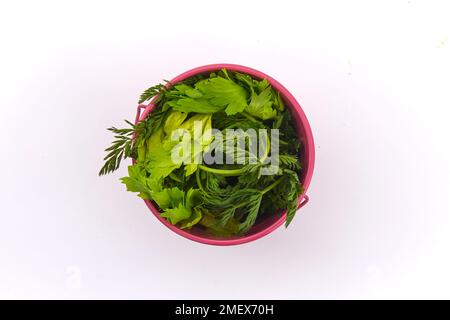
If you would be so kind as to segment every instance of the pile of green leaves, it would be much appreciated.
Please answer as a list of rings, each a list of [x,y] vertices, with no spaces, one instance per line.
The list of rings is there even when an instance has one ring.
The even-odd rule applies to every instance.
[[[279,93],[274,90],[266,79],[257,80],[248,75],[223,69],[216,73],[196,76],[176,84],[159,84],[148,89],[140,96],[139,104],[154,98],[153,102],[156,106],[153,112],[144,120],[135,125],[126,120],[130,128],[120,129],[113,127],[108,129],[116,136],[112,146],[106,149],[105,163],[99,174],[103,175],[114,171],[118,168],[122,159],[131,158],[136,160],[134,165],[128,167],[128,176],[121,178],[128,191],[137,192],[139,197],[153,201],[159,207],[162,217],[181,228],[189,228],[195,225],[203,227],[209,232],[222,236],[230,236],[247,232],[262,216],[287,209],[286,227],[291,222],[296,212],[298,196],[303,192],[298,176],[301,166],[298,158],[300,146],[291,119],[291,115],[285,107]],[[254,163],[246,162],[239,164],[174,163],[171,159],[171,152],[176,142],[172,142],[171,135],[175,129],[182,128],[194,134],[193,126],[196,121],[202,125],[203,132],[211,128],[222,130],[231,129],[279,129],[279,169],[272,175],[262,175],[261,170],[267,165],[261,158]],[[193,136],[194,143],[198,143],[199,150],[206,151],[214,142],[212,137]],[[189,157],[197,157],[195,153]]]

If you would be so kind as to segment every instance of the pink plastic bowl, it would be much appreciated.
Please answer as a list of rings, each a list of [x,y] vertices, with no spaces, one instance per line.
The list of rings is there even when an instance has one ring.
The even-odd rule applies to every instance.
[[[275,90],[280,92],[286,106],[290,109],[296,128],[297,133],[302,146],[301,155],[302,169],[300,179],[305,192],[298,199],[298,208],[300,208],[308,202],[308,197],[306,193],[312,177],[314,165],[314,142],[310,126],[306,117],[302,109],[299,104],[293,96],[286,88],[273,78],[259,71],[243,66],[231,64],[213,64],[195,68],[181,74],[170,81],[173,85],[195,75],[204,73],[207,74],[224,68],[228,70],[240,72],[248,74],[258,79],[267,79]],[[237,236],[229,238],[222,238],[208,234],[200,228],[194,227],[189,230],[183,230],[169,223],[168,221],[161,217],[159,212],[155,206],[151,201],[145,200],[147,206],[159,221],[172,231],[188,239],[205,244],[222,246],[243,244],[260,238],[270,233],[284,223],[286,218],[286,211],[269,215],[250,229],[248,233],[242,236]],[[145,119],[151,112],[154,107],[153,100],[147,105],[142,103],[138,106],[135,122]]]

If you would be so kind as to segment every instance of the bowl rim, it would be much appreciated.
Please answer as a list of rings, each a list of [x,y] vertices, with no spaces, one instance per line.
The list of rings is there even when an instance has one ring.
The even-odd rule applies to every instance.
[[[174,84],[198,74],[216,71],[224,68],[228,70],[246,73],[252,76],[263,79],[267,79],[273,88],[281,93],[284,99],[288,101],[291,106],[290,112],[295,112],[298,116],[305,133],[305,149],[307,149],[307,156],[308,165],[302,185],[303,191],[298,200],[300,208],[302,205],[302,201],[307,199],[306,192],[310,184],[314,170],[315,152],[314,141],[311,128],[305,113],[296,99],[282,84],[270,76],[258,70],[241,65],[225,63],[218,63],[216,64],[210,64],[197,67],[184,72],[169,81],[170,84]],[[228,239],[213,239],[204,237],[190,233],[171,224],[168,221],[161,217],[159,212],[153,203],[148,200],[144,200],[145,203],[156,218],[164,225],[172,231],[181,236],[190,240],[204,244],[219,246],[226,246],[244,244],[256,240],[265,236],[272,232],[283,224],[286,218],[286,210],[274,222],[256,233]],[[135,123],[145,119],[152,111],[155,106],[153,103],[157,97],[155,97],[147,104],[143,104],[139,105]],[[140,111],[143,108],[145,108],[141,114]]]

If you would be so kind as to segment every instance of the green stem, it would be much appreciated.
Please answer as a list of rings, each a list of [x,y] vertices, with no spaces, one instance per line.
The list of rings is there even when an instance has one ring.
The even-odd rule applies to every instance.
[[[174,174],[172,172],[171,174],[170,172],[169,177],[175,181],[180,182],[178,183],[183,183],[183,181]]]
[[[251,115],[248,113],[244,111],[244,112],[241,113],[243,116],[250,120],[254,122],[260,122]]]
[[[262,163],[263,163],[268,156],[268,155],[270,151],[270,139],[268,135],[267,134],[266,141],[266,148],[265,152],[266,151],[264,155],[263,155],[259,161]]]
[[[262,192],[260,193],[264,194],[268,192],[278,185],[283,179],[281,178],[279,179],[264,189],[260,191]]]
[[[246,170],[240,169],[219,169],[208,167],[204,165],[200,165],[197,167],[202,170],[208,172],[220,175],[227,176],[237,176],[242,175],[245,171]]]
[[[201,182],[200,175],[200,170],[196,170],[196,179],[198,186],[202,192],[203,190],[204,192],[204,189]]]

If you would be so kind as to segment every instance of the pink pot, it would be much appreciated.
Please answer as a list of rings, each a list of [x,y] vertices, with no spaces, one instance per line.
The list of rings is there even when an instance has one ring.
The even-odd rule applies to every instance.
[[[313,137],[310,126],[305,114],[299,104],[291,93],[286,88],[273,78],[259,71],[243,66],[231,64],[213,64],[195,68],[181,74],[170,81],[174,84],[198,74],[217,71],[223,68],[230,70],[248,74],[258,79],[267,79],[275,90],[280,92],[286,107],[290,109],[294,121],[296,125],[296,130],[300,141],[303,147],[301,153],[302,169],[300,179],[304,189],[304,193],[298,199],[298,208],[300,208],[308,202],[308,196],[305,194],[312,178],[315,154]],[[154,204],[151,201],[145,200],[147,206],[161,223],[174,232],[188,239],[205,244],[225,246],[226,245],[236,245],[246,243],[260,238],[270,233],[284,223],[286,218],[286,211],[269,215],[262,221],[258,223],[246,234],[242,236],[235,236],[231,238],[221,238],[208,234],[200,228],[193,227],[191,230],[183,230],[171,224],[161,216]],[[142,104],[138,106],[136,118],[135,122],[145,119],[154,107],[153,100],[148,105]]]

